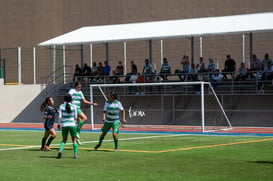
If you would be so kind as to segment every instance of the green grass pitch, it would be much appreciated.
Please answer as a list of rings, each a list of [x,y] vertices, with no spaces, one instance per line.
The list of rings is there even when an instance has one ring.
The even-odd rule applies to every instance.
[[[194,180],[201,181],[241,181],[273,180],[273,139],[269,137],[224,136],[181,135],[153,134],[135,134],[119,133],[119,151],[114,153],[113,148],[112,134],[108,134],[100,150],[96,151],[92,149],[96,144],[99,137],[99,133],[82,132],[81,137],[81,141],[85,143],[79,147],[79,159],[73,159],[73,152],[70,138],[63,153],[63,159],[56,159],[58,149],[61,138],[61,134],[59,131],[57,137],[53,142],[52,151],[39,151],[41,139],[43,135],[43,131],[12,131],[0,130],[0,163],[1,181],[9,181],[18,180],[22,181],[53,180],[69,180],[134,181]]]

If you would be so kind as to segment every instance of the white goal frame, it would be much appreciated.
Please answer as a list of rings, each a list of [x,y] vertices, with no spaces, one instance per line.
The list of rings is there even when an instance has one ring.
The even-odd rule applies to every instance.
[[[231,130],[232,128],[232,126],[224,110],[222,105],[217,96],[215,91],[210,82],[206,82],[200,81],[198,82],[175,82],[147,83],[137,83],[113,84],[90,84],[90,101],[93,102],[93,88],[97,87],[98,88],[99,88],[101,92],[105,99],[106,100],[107,100],[106,96],[101,89],[101,87],[117,87],[136,86],[159,86],[178,85],[200,85],[201,87],[200,91],[201,107],[201,131],[204,132],[210,132],[213,130],[207,131],[205,129],[205,112],[204,91],[204,85],[208,85],[210,87],[211,91],[211,93],[215,98],[228,124],[229,128],[223,130]],[[96,129],[94,126],[94,121],[93,106],[90,106],[91,111],[90,112],[91,124],[91,128],[92,130]]]

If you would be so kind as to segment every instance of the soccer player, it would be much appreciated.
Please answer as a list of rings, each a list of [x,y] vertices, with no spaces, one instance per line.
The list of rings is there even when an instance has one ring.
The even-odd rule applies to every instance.
[[[76,129],[77,111],[78,107],[74,105],[70,102],[72,102],[72,98],[71,95],[67,94],[64,98],[64,103],[60,105],[59,110],[59,123],[61,123],[62,129],[62,134],[63,138],[61,144],[60,143],[60,148],[58,152],[57,158],[61,158],[62,156],[62,152],[64,149],[65,145],[67,141],[68,133],[70,133],[72,140],[73,145],[74,159],[77,159],[78,157],[78,145],[76,141],[76,133],[77,127]],[[60,125],[57,126],[60,127]]]
[[[71,88],[69,91],[69,93],[72,97],[72,104],[76,105],[78,109],[77,110],[78,117],[77,124],[77,136],[76,134],[77,139],[77,143],[80,145],[81,145],[80,138],[80,131],[82,127],[85,123],[87,120],[87,118],[83,111],[79,108],[81,108],[81,101],[82,101],[87,104],[95,106],[97,106],[97,103],[93,103],[86,100],[82,91],[81,90],[81,83],[77,81],[77,82],[74,83],[74,88]]]
[[[112,91],[110,91],[107,97],[109,99],[105,102],[104,109],[102,116],[102,119],[104,123],[103,127],[102,128],[102,133],[99,139],[99,143],[93,148],[96,150],[100,147],[102,143],[104,138],[109,130],[112,128],[113,132],[113,137],[114,141],[115,151],[118,151],[118,135],[120,123],[120,111],[122,114],[122,122],[125,123],[126,123],[125,115],[125,111],[121,103],[118,99],[117,94],[116,94]]]
[[[44,113],[43,115],[44,123],[44,129],[45,127],[44,135],[42,139],[41,147],[40,150],[45,151],[49,151],[51,150],[50,147],[51,142],[56,138],[56,132],[54,128],[55,112],[56,114],[57,110],[58,109],[54,108],[54,99],[51,97],[47,97],[44,101],[40,106],[40,111]],[[49,136],[49,140],[48,138]],[[47,140],[47,144],[46,142]]]

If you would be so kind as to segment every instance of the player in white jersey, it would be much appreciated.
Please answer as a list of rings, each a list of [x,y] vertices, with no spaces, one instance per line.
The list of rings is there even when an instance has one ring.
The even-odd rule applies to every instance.
[[[70,133],[72,140],[73,145],[74,159],[77,159],[78,157],[78,145],[76,141],[76,129],[77,111],[77,107],[70,102],[72,102],[72,98],[71,95],[67,94],[64,98],[64,103],[60,105],[59,110],[59,124],[61,123],[62,130],[62,134],[63,138],[61,143],[60,145],[60,149],[59,149],[57,158],[61,158],[62,157],[62,153],[64,149],[65,145],[67,141],[68,135]]]
[[[71,88],[69,91],[69,93],[72,97],[72,104],[76,105],[78,109],[77,110],[78,117],[77,124],[77,142],[80,146],[81,145],[80,138],[80,131],[82,127],[85,123],[87,121],[87,117],[84,113],[80,108],[81,108],[81,103],[82,101],[86,104],[92,105],[95,106],[99,105],[97,103],[93,103],[86,100],[82,91],[81,90],[81,83],[77,81],[77,82],[74,83],[74,88]]]
[[[96,150],[100,147],[102,143],[104,138],[109,130],[112,128],[113,138],[114,139],[115,151],[118,151],[118,135],[120,123],[120,111],[122,114],[122,122],[125,123],[126,123],[125,114],[125,110],[122,105],[120,101],[118,99],[117,94],[116,94],[112,91],[107,95],[108,101],[105,102],[104,109],[102,116],[102,121],[103,119],[104,124],[101,130],[102,130],[102,133],[99,139],[99,143],[96,145],[94,149]]]

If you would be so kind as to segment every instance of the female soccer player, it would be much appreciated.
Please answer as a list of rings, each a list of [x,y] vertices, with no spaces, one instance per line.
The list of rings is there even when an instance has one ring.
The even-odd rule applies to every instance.
[[[120,110],[122,113],[122,122],[125,123],[126,123],[125,115],[125,111],[121,103],[118,99],[117,94],[116,94],[112,91],[110,91],[107,97],[108,99],[109,100],[105,102],[104,109],[102,116],[102,121],[103,119],[104,124],[102,128],[102,133],[99,139],[99,143],[93,148],[96,150],[100,147],[102,143],[104,138],[109,130],[112,128],[113,132],[113,137],[114,141],[115,151],[118,151],[118,135],[120,123]]]
[[[80,82],[76,81],[74,85],[74,88],[70,89],[69,92],[69,93],[72,97],[72,104],[76,105],[78,107],[77,112],[78,116],[77,125],[77,136],[76,134],[77,139],[77,143],[80,145],[81,145],[80,138],[80,132],[81,128],[85,123],[87,120],[87,118],[83,111],[80,109],[81,105],[81,101],[82,101],[87,104],[95,106],[97,106],[97,103],[92,103],[86,100],[83,93],[82,94],[81,87],[82,87]]]
[[[50,145],[52,141],[56,138],[56,132],[54,128],[55,112],[56,114],[57,110],[58,109],[54,108],[54,99],[51,97],[47,97],[44,102],[40,105],[40,111],[44,113],[43,118],[45,120],[44,125],[45,130],[44,135],[42,139],[42,142],[40,150],[46,151],[50,151]],[[49,135],[50,135],[52,136],[49,137]],[[47,145],[46,143],[47,140]],[[49,138],[48,140],[48,136]]]
[[[62,156],[62,152],[64,149],[65,145],[67,141],[68,133],[70,133],[72,140],[73,145],[74,159],[77,159],[78,157],[78,145],[76,141],[76,128],[77,112],[77,108],[75,105],[71,104],[72,100],[71,94],[70,96],[69,94],[64,97],[64,104],[61,104],[59,108],[59,123],[61,123],[62,129],[62,134],[63,138],[61,144],[60,143],[60,148],[58,152],[57,158],[61,158]]]

